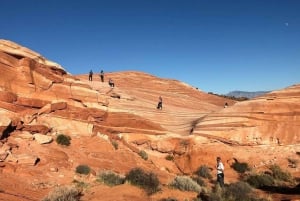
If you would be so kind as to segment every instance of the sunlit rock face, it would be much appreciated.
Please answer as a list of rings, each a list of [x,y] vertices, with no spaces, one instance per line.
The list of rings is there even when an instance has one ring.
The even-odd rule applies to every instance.
[[[272,144],[284,145],[295,144],[299,144],[300,140],[300,86],[299,84],[280,90],[271,92],[263,96],[261,96],[251,100],[238,103],[231,107],[225,108],[217,112],[208,115],[198,123],[195,130],[195,134],[204,135],[211,135],[219,137],[232,143],[241,144],[263,144],[267,145]]]
[[[104,170],[111,170],[124,175],[134,167],[139,167],[147,171],[151,171],[158,175],[160,182],[165,185],[169,184],[176,175],[192,175],[200,165],[206,165],[212,169],[215,175],[215,158],[221,155],[226,169],[226,183],[238,181],[239,175],[230,168],[233,160],[246,161],[253,167],[263,169],[274,162],[288,168],[287,158],[296,158],[299,151],[300,84],[291,86],[248,101],[238,102],[209,94],[180,81],[160,78],[141,72],[128,71],[124,72],[105,72],[104,83],[100,79],[99,72],[94,72],[93,81],[88,81],[88,73],[83,75],[71,75],[58,64],[27,48],[7,40],[0,40],[0,175],[1,179],[0,190],[0,197],[8,201],[16,201],[24,199],[40,200],[57,185],[70,185],[75,180],[93,183],[97,174]],[[102,185],[94,185],[84,196],[83,200],[119,200],[159,200],[173,195],[180,200],[195,198],[196,193],[176,191],[163,186],[161,193],[149,197],[140,189],[127,184],[112,188]],[[93,173],[86,177],[82,177],[74,172],[79,164],[89,165]],[[71,140],[69,147],[60,145],[55,141],[60,133],[69,136]],[[159,95],[163,99],[162,110],[157,109]],[[145,151],[149,159],[144,160],[140,155],[140,151]],[[108,84],[109,77],[114,81],[115,87],[111,88]],[[289,169],[295,175],[299,174],[298,169]],[[228,107],[224,108],[224,103],[228,103]],[[173,160],[167,160],[168,155]]]

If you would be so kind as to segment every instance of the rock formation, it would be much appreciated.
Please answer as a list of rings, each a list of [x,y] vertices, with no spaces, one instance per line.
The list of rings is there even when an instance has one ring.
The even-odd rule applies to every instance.
[[[91,167],[95,174],[103,170],[112,170],[121,174],[125,174],[134,167],[139,167],[157,174],[162,184],[167,185],[176,175],[191,174],[202,164],[214,168],[216,156],[222,156],[227,170],[225,182],[237,181],[238,176],[230,167],[231,161],[237,158],[242,161],[248,161],[252,167],[263,168],[270,163],[278,163],[287,167],[287,158],[299,158],[300,114],[300,84],[270,93],[249,101],[237,102],[206,93],[177,80],[163,79],[145,73],[132,71],[105,73],[105,82],[101,82],[99,74],[95,73],[93,81],[88,81],[88,74],[73,76],[58,64],[47,59],[33,51],[7,40],[0,40],[0,177],[0,198],[7,201],[28,200],[39,200],[57,185],[71,184],[74,179],[78,179],[74,169],[79,165],[85,164]],[[139,189],[126,184],[110,189],[104,185],[94,186],[84,195],[83,200],[121,200],[125,197],[129,200],[158,200],[171,194],[183,198],[195,198],[195,193],[180,192],[163,187],[162,193],[149,197]],[[59,134],[71,136],[71,145],[67,147],[58,144],[54,141]],[[159,95],[163,97],[163,109],[157,111],[156,107]],[[143,160],[138,154],[142,150],[148,154],[148,160]],[[110,77],[115,81],[115,87],[111,88],[107,82]],[[83,180],[87,183],[95,180],[93,174]],[[174,161],[165,160],[168,155],[174,156]],[[299,170],[295,168],[290,170],[295,176]],[[230,107],[223,108],[226,101]]]

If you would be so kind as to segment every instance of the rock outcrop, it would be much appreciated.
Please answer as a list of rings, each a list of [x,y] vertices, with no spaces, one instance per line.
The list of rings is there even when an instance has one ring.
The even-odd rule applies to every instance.
[[[74,172],[77,166],[83,164],[88,165],[94,173],[81,180],[92,183],[100,170],[111,170],[124,175],[134,167],[139,167],[157,174],[161,183],[164,184],[162,193],[149,197],[143,191],[127,184],[109,189],[103,185],[92,186],[82,200],[96,200],[99,194],[105,200],[122,200],[125,196],[129,200],[159,200],[170,195],[175,195],[183,199],[196,197],[196,193],[179,192],[165,187],[177,175],[185,174],[190,175],[201,165],[206,165],[214,169],[216,156],[222,156],[226,169],[226,182],[237,181],[239,176],[229,167],[233,160],[249,161],[250,167],[263,168],[270,164],[277,163],[288,167],[287,158],[297,158],[300,152],[299,142],[300,102],[300,84],[270,93],[249,101],[237,102],[206,93],[180,81],[159,78],[145,73],[132,71],[105,73],[105,82],[100,82],[100,76],[94,74],[93,81],[88,81],[88,74],[73,76],[60,66],[35,52],[10,41],[0,39],[0,173],[1,177],[0,188],[0,197],[7,201],[28,200],[39,200],[57,185],[68,185],[80,177]],[[57,144],[56,137],[61,133],[71,138],[71,145],[67,147]],[[159,95],[163,100],[163,110],[156,110]],[[107,82],[110,77],[114,80],[115,87],[111,88]],[[149,160],[144,160],[139,154],[143,150],[147,155]],[[296,167],[290,171],[296,176],[299,171]],[[109,192],[115,192],[111,199],[105,196],[112,196]],[[226,101],[229,106],[224,108]],[[172,156],[172,160],[165,159]]]

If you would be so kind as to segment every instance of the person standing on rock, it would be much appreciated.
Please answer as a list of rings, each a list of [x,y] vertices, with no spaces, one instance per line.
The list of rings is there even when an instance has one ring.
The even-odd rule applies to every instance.
[[[104,82],[104,73],[102,69],[100,73],[101,82]]]
[[[157,109],[163,110],[162,109],[162,98],[163,97],[159,96],[159,101],[158,102]]]
[[[93,73],[92,69],[91,71],[90,69],[89,76],[89,81],[92,81]]]
[[[224,166],[222,162],[220,157],[217,157],[217,163],[216,167],[217,171],[217,182],[220,186],[222,189],[224,186]]]

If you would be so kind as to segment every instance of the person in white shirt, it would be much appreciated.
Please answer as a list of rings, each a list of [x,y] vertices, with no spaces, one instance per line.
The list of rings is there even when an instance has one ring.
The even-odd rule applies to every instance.
[[[224,166],[222,162],[221,163],[221,158],[219,157],[217,157],[217,163],[216,167],[217,171],[217,181],[222,188],[224,187]]]

